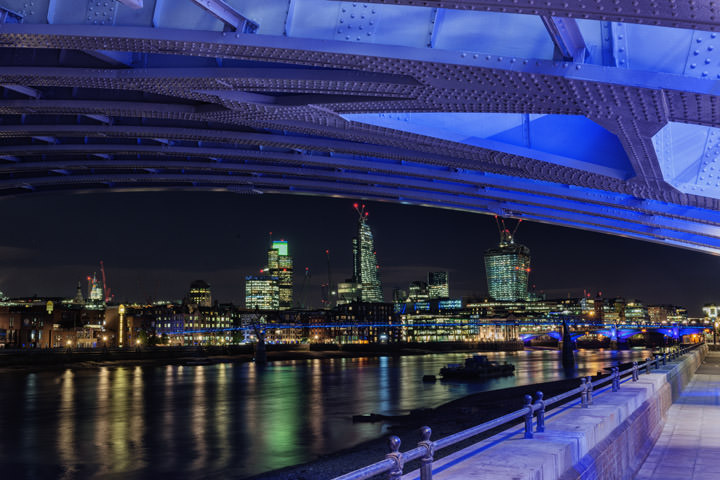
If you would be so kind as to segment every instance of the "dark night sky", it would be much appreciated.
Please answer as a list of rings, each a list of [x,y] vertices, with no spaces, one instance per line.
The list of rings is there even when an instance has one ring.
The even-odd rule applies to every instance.
[[[324,250],[331,250],[333,282],[342,281],[351,274],[351,243],[357,219],[349,199],[271,195],[251,196],[212,192],[139,192],[70,194],[35,194],[0,199],[4,222],[0,244],[0,288],[7,296],[74,296],[76,282],[99,270],[99,261],[104,260],[109,283],[118,300],[181,299],[193,279],[202,278],[212,285],[214,299],[243,305],[245,276],[257,272],[265,263],[269,231],[289,241],[297,273],[310,266],[312,277],[306,290],[310,305],[319,305],[319,283],[327,278]],[[686,306],[695,317],[704,303],[720,301],[720,258],[701,253],[600,234],[523,221],[516,239],[530,248],[532,256],[531,283],[550,297],[582,294],[583,289],[603,292],[604,296],[623,296],[651,303],[672,303]],[[406,287],[411,280],[426,279],[427,270],[449,270],[451,296],[483,295],[487,291],[482,253],[497,243],[497,231],[492,216],[394,204],[367,202],[387,301],[394,286]],[[296,275],[295,297],[301,293],[302,275]]]

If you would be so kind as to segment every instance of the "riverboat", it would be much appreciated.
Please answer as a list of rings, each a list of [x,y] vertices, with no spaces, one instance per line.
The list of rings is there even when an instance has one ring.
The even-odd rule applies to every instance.
[[[483,355],[475,355],[465,360],[464,365],[460,364],[450,364],[440,369],[440,375],[445,379],[467,379],[469,380],[514,375],[515,366],[507,363],[499,364],[498,362],[490,361]]]

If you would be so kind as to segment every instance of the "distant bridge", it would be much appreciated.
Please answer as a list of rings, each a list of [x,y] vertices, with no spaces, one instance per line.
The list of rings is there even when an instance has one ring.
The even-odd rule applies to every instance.
[[[688,335],[698,335],[703,333],[707,329],[713,327],[709,325],[683,326],[675,325],[596,325],[585,327],[571,326],[571,331],[570,336],[573,342],[584,336],[593,335],[602,335],[609,338],[613,341],[623,342],[635,335],[648,332],[655,332],[671,338],[678,339]],[[520,334],[520,338],[523,342],[527,342],[542,336],[548,336],[558,340],[562,340],[562,332],[561,328],[553,329],[539,330],[528,332],[524,332]],[[536,323],[531,326],[539,326]],[[550,326],[553,324],[546,324]]]

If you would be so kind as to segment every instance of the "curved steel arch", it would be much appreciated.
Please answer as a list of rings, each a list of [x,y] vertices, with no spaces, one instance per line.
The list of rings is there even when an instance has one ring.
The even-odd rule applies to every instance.
[[[110,1],[99,25],[69,8],[69,0],[46,0],[30,12],[20,0],[0,0],[0,6],[13,10],[24,23],[0,25],[0,194],[95,188],[207,188],[249,193],[289,193],[356,197],[514,216],[715,253],[720,252],[720,170],[720,102],[715,80],[720,77],[720,57],[715,58],[715,8],[683,0],[659,7],[647,2],[565,2],[538,7],[526,2],[468,0],[450,4],[431,0],[413,8],[391,4],[413,4],[412,0],[376,0],[384,5],[293,0],[287,9],[285,0],[228,1],[229,9],[212,11],[216,2],[150,0],[137,12]],[[258,24],[258,35],[232,31],[242,17]],[[405,29],[393,28],[401,18]],[[654,51],[668,47],[661,58]]]

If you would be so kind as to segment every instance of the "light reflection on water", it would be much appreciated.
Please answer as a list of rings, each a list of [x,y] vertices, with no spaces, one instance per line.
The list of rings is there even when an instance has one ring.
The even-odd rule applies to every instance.
[[[351,416],[366,413],[403,414],[420,407],[433,407],[476,392],[567,378],[556,351],[530,351],[513,353],[487,353],[491,359],[516,365],[516,375],[477,383],[444,382],[422,383],[423,374],[435,374],[447,363],[461,363],[467,354],[460,353],[405,357],[390,357],[272,362],[265,367],[252,364],[222,364],[206,366],[126,367],[39,373],[5,373],[0,376],[0,404],[5,407],[0,419],[0,466],[3,478],[99,478],[146,479],[169,476],[173,478],[239,478],[311,460],[319,455],[351,446],[386,433],[382,424],[352,424]],[[648,357],[648,352],[581,351],[577,356],[578,368],[572,376],[594,374],[616,360],[624,362]]]

